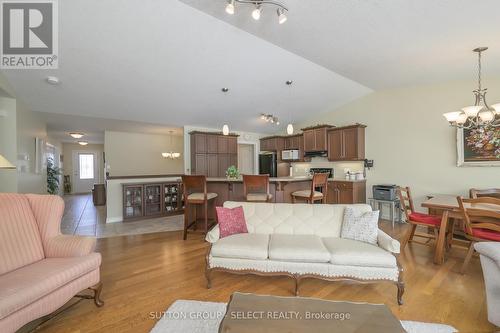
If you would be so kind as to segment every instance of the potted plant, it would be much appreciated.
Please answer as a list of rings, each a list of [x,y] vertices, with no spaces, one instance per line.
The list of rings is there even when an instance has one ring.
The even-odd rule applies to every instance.
[[[50,156],[47,160],[47,192],[50,194],[54,194],[52,195],[58,194],[59,190],[59,181],[60,183],[59,177],[62,173],[60,168],[54,166],[54,162],[52,158]]]
[[[239,171],[236,166],[232,165],[227,169],[226,173],[226,177],[229,179],[236,179],[240,177]]]

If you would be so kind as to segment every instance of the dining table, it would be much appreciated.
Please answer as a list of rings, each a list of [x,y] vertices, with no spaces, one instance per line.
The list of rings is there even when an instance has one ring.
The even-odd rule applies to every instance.
[[[455,219],[459,220],[463,220],[463,214],[460,209],[457,198],[457,195],[444,194],[438,194],[440,195],[429,196],[429,198],[421,204],[421,206],[429,209],[429,211],[442,211],[442,216],[436,247],[434,259],[434,263],[439,265],[444,262],[444,258],[446,238],[446,233],[449,228],[448,224]],[[500,213],[497,206],[486,204],[473,204],[474,208],[494,211]],[[464,208],[466,209],[472,207],[472,204],[464,203]]]

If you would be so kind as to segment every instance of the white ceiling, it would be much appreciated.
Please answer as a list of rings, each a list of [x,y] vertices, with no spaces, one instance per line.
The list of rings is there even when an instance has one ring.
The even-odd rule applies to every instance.
[[[43,118],[47,124],[47,131],[50,137],[60,142],[68,142],[75,143],[80,140],[86,141],[92,144],[104,144],[104,133],[106,130],[111,131],[123,131],[140,133],[155,134],[172,135],[183,136],[183,128],[171,127],[155,124],[131,121],[70,115],[51,113],[47,113],[41,112]],[[69,135],[70,132],[81,132],[85,134],[83,138],[76,140]]]
[[[367,94],[371,90],[351,80],[178,1],[151,0],[147,1],[131,0],[73,0],[59,2],[59,15],[60,53],[58,70],[10,70],[4,71],[18,97],[32,110],[55,113],[138,121],[176,126],[188,125],[218,128],[227,122],[231,129],[258,132],[275,132],[278,128],[262,123],[258,118],[259,112],[272,113],[280,117],[284,127],[289,116],[297,122],[316,112],[323,112]],[[44,79],[49,75],[55,75],[62,81],[59,86],[48,85]],[[289,79],[295,80],[290,92],[285,83]],[[222,87],[231,88],[228,94],[221,93]]]
[[[464,79],[475,80],[476,56],[470,51],[477,46],[490,46],[484,58],[484,75],[500,76],[500,0],[277,0],[289,7],[288,20],[284,25],[278,25],[276,11],[265,6],[260,22],[253,20],[249,14],[253,6],[236,4],[236,14],[230,16],[224,12],[225,0],[180,0],[190,5],[294,53],[375,90],[387,88]]]

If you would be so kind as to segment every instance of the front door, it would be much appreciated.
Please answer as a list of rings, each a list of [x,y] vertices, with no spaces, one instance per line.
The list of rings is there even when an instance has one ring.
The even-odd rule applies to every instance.
[[[87,193],[91,192],[94,184],[98,183],[99,176],[98,163],[98,154],[95,152],[90,152],[87,151],[83,152],[73,152],[73,193]]]

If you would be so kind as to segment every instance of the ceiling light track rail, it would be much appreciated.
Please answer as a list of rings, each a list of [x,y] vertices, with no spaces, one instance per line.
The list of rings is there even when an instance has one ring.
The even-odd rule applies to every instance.
[[[262,5],[265,4],[273,5],[281,8],[286,11],[288,11],[288,8],[283,4],[279,2],[270,0],[255,1],[249,0],[234,0],[234,2],[246,4],[252,4],[256,6]]]

